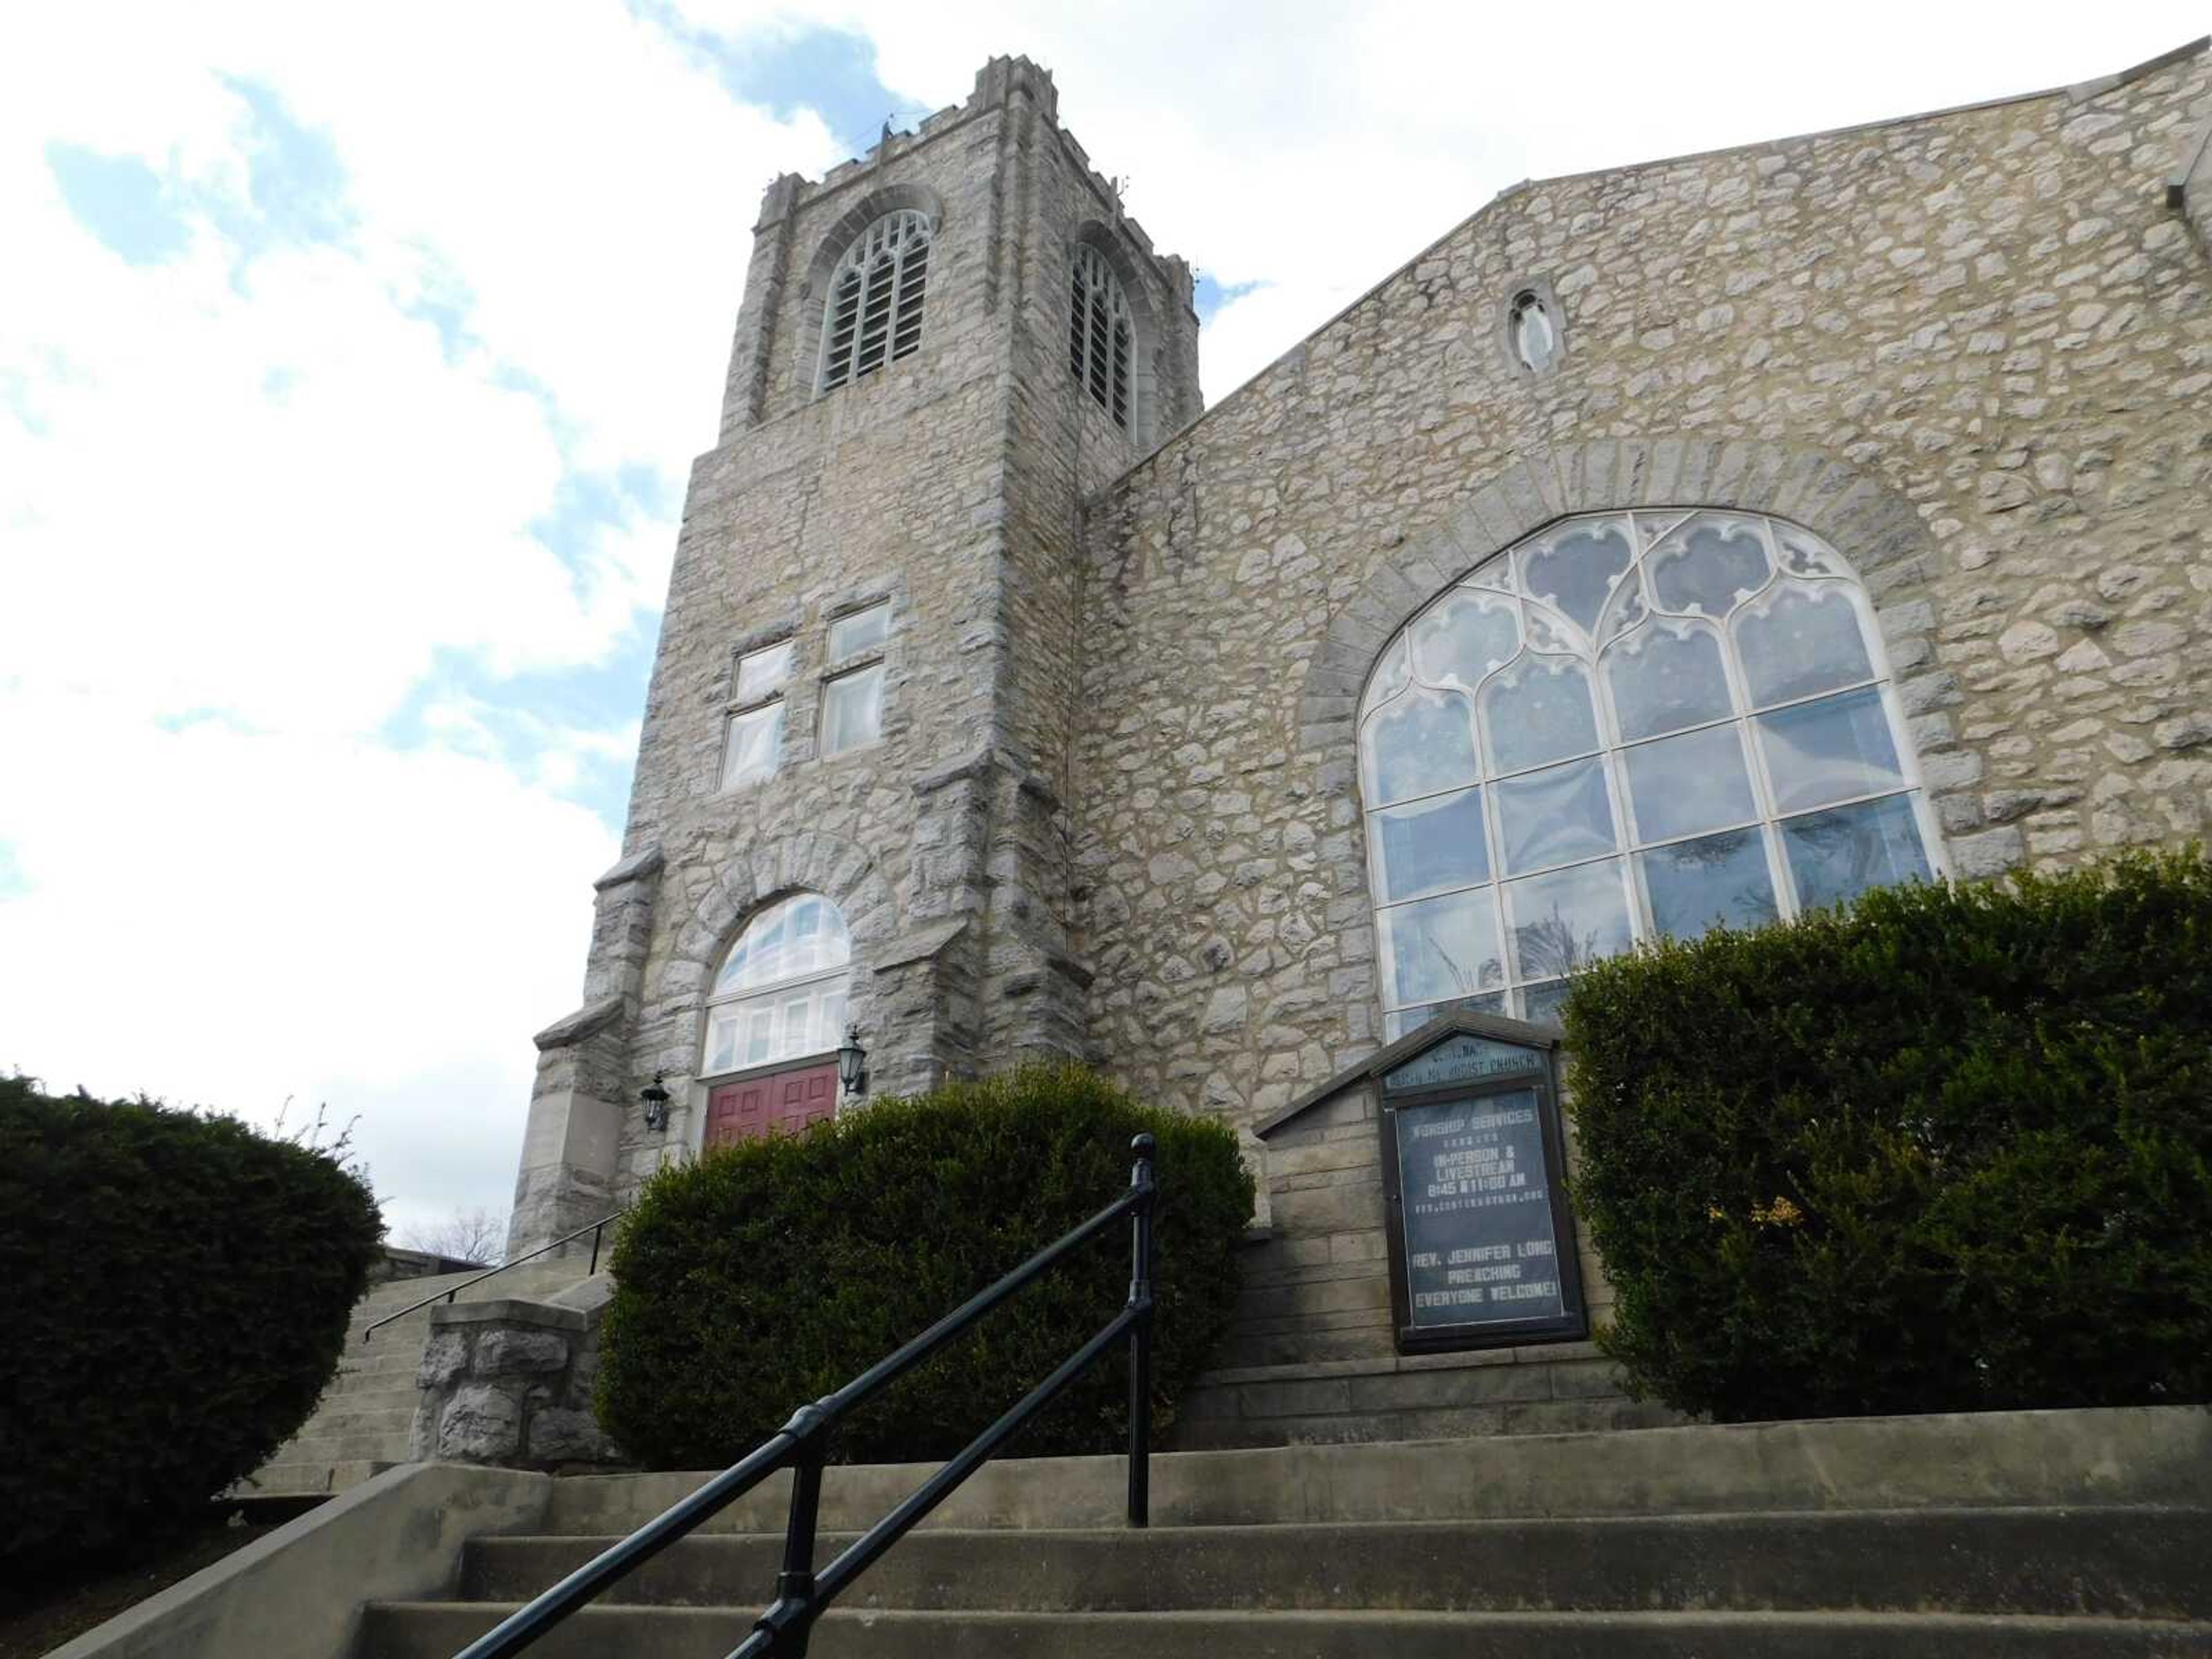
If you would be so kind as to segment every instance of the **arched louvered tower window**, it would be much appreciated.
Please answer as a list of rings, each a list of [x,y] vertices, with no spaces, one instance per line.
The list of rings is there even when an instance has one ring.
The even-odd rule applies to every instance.
[[[1098,249],[1084,243],[1076,247],[1072,268],[1068,360],[1072,374],[1118,425],[1130,425],[1130,367],[1134,339],[1130,310],[1117,279]]]
[[[915,351],[920,343],[933,224],[926,214],[902,209],[878,218],[843,254],[830,280],[824,313],[817,390],[826,392]]]

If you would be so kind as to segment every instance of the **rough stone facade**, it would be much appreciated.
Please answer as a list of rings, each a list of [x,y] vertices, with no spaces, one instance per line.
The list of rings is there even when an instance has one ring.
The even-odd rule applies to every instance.
[[[705,1093],[698,1085],[705,988],[745,919],[765,900],[805,888],[834,898],[851,930],[855,964],[850,1013],[867,1034],[878,1086],[903,1091],[1031,1051],[1081,1052],[1089,969],[1070,951],[1069,780],[1078,724],[1081,502],[1199,412],[1191,275],[1182,261],[1157,253],[1058,120],[1052,80],[1024,59],[994,59],[971,96],[814,184],[786,176],[767,191],[732,355],[720,444],[695,465],[647,711],[623,863],[602,879],[583,1009],[545,1033],[518,1188],[513,1244],[528,1249],[609,1212],[672,1150],[695,1143]],[[919,207],[936,220],[921,349],[829,394],[812,391],[827,283],[840,253],[883,212]],[[1099,247],[1119,277],[1136,324],[1132,417],[1126,431],[1085,397],[1066,368],[1068,258],[1079,241]],[[825,759],[816,753],[820,696],[830,619],[879,599],[891,605],[882,742]],[[777,775],[736,791],[719,787],[723,733],[738,654],[787,638],[797,647]],[[666,1134],[644,1130],[634,1102],[658,1071],[677,1096]]]
[[[1201,417],[1188,270],[1154,252],[1056,119],[1050,78],[1020,58],[987,65],[970,99],[814,184],[781,179],[768,191],[739,319],[720,445],[696,465],[646,720],[623,862],[603,881],[584,1008],[547,1034],[518,1195],[518,1247],[591,1219],[696,1133],[704,990],[722,954],[758,904],[800,888],[833,897],[852,928],[854,1004],[878,1086],[896,1091],[1044,1051],[1082,1054],[1148,1098],[1250,1127],[1379,1046],[1376,961],[1352,716],[1379,650],[1438,591],[1522,536],[1570,514],[1632,506],[1752,509],[1810,529],[1849,559],[1872,599],[1948,872],[1975,876],[2203,832],[2212,780],[2212,59],[2203,42],[2120,76],[1984,106],[1516,186]],[[1279,1153],[1253,1295],[1284,1302],[1282,1330],[1248,1324],[1234,1364],[1389,1362],[1375,1171],[1335,1127]],[[876,215],[920,205],[939,222],[921,349],[878,374],[816,397],[809,370],[830,267]],[[1138,319],[1137,410],[1124,432],[1082,394],[1066,362],[1067,261],[1081,240],[1107,252]],[[884,742],[826,760],[812,746],[828,617],[880,597],[892,602]],[[745,790],[718,792],[718,757],[737,653],[786,636],[799,648],[780,774]],[[1513,354],[1505,319],[1520,293],[1542,295],[1563,331],[1557,359],[1534,374]],[[646,1132],[633,1103],[657,1070],[678,1096],[668,1133]]]
[[[434,1310],[416,1378],[420,1399],[410,1435],[410,1461],[454,1462],[555,1471],[619,1463],[619,1452],[599,1428],[591,1404],[598,1364],[597,1305],[588,1309],[511,1299],[444,1306]]]

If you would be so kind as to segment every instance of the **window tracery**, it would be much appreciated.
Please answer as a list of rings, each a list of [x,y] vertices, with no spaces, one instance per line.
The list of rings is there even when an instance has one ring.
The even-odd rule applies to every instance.
[[[1695,936],[1717,922],[1747,927],[1850,898],[1872,886],[1930,875],[1936,846],[1867,597],[1841,558],[1807,531],[1761,514],[1680,509],[1586,515],[1560,521],[1488,561],[1433,600],[1386,646],[1362,699],[1359,745],[1387,1038],[1397,1036],[1449,1005],[1551,1018],[1573,969],[1656,935]]]
[[[802,891],[767,906],[750,921],[725,958],[710,990],[701,1075],[708,1077],[835,1049],[840,1042],[849,993],[851,941],[839,907],[821,894]]]
[[[817,390],[826,392],[917,350],[921,334],[930,250],[934,228],[927,214],[904,208],[878,217],[847,250],[830,276],[824,309]]]
[[[1134,343],[1130,309],[1117,277],[1099,250],[1086,243],[1077,245],[1072,264],[1069,325],[1069,363],[1071,374],[1100,407],[1124,428],[1130,424],[1130,361]]]

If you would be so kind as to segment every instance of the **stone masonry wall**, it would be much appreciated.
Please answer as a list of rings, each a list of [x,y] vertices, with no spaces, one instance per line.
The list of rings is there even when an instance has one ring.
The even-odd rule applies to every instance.
[[[2118,81],[1960,112],[1518,187],[1492,203],[1091,503],[1082,701],[1092,713],[1075,778],[1080,952],[1095,966],[1089,1044],[1095,1060],[1148,1098],[1249,1125],[1378,1045],[1374,945],[1354,763],[1353,704],[1379,647],[1437,590],[1522,533],[1567,513],[1638,503],[1766,509],[1817,531],[1855,562],[1873,595],[1953,871],[1974,875],[2201,832],[2212,775],[2212,258],[2166,198],[2166,178],[2212,110],[2212,60],[2200,51]],[[1506,355],[1500,323],[1513,294],[1547,283],[1564,310],[1565,359],[1535,377]]]
[[[706,1092],[696,1079],[707,990],[721,955],[759,904],[799,887],[825,892],[842,908],[854,944],[850,1016],[863,1026],[877,1088],[902,1092],[1038,1049],[1079,1051],[1087,970],[1069,952],[1069,840],[1064,805],[1077,708],[1071,674],[1080,588],[1076,546],[1081,498],[1135,460],[1140,434],[1088,416],[1066,363],[1066,269],[1079,233],[1107,246],[1152,332],[1140,341],[1144,422],[1183,421],[1196,412],[1195,334],[1188,268],[1156,254],[1056,120],[1051,79],[1023,59],[994,59],[972,97],[816,183],[779,179],[764,201],[728,375],[722,445],[695,464],[643,726],[622,866],[604,878],[583,1008],[544,1033],[513,1241],[520,1249],[626,1198],[654,1167],[695,1142]],[[921,349],[821,397],[811,382],[827,278],[842,247],[883,211],[919,206],[936,216]],[[890,604],[882,742],[827,757],[816,741],[824,682],[855,664],[824,660],[830,623],[877,600]],[[788,638],[796,647],[777,775],[732,791],[720,787],[723,744],[739,654]],[[648,1132],[631,1103],[657,1071],[675,1096],[667,1131]]]
[[[516,1300],[452,1304],[435,1309],[417,1374],[420,1399],[410,1435],[410,1462],[439,1461],[556,1471],[620,1464],[620,1452],[599,1428],[591,1405],[598,1364],[596,1311]]]

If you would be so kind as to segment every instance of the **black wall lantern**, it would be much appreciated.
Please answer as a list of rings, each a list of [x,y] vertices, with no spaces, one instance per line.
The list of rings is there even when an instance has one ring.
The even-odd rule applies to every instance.
[[[667,1126],[671,1093],[664,1087],[664,1073],[656,1071],[653,1082],[641,1090],[639,1097],[644,1109],[645,1124],[648,1129],[656,1132],[664,1131]]]
[[[864,1095],[867,1088],[866,1051],[860,1042],[860,1031],[857,1024],[848,1024],[844,1042],[836,1052],[838,1069],[843,1096]]]

